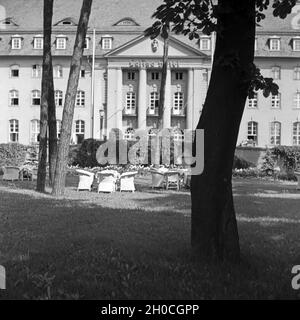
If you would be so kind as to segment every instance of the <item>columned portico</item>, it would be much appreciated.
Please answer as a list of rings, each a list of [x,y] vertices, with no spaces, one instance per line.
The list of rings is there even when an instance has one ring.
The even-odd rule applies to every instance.
[[[123,85],[122,83],[123,79],[122,70],[121,68],[117,68],[117,86],[116,103],[115,110],[116,128],[122,130],[123,125],[122,122],[123,106],[122,91]]]
[[[194,99],[194,70],[193,68],[189,68],[188,71],[188,85],[187,94],[186,121],[186,128],[189,129],[193,129],[193,119]]]
[[[147,73],[146,68],[140,68],[139,73],[139,82],[138,86],[139,90],[138,95],[138,128],[140,129],[144,129],[146,128],[147,116]]]
[[[171,110],[172,106],[171,93],[171,71],[169,67],[167,70],[166,84],[165,89],[165,101],[164,105],[163,122],[163,128],[170,128],[171,126]]]

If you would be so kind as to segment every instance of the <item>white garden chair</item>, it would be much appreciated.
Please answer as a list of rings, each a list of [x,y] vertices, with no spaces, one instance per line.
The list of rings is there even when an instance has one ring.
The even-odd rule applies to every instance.
[[[79,174],[79,181],[77,189],[77,191],[83,190],[87,190],[91,191],[93,182],[94,180],[94,173],[89,172],[89,171],[79,169],[75,171]]]
[[[180,172],[176,171],[173,171],[171,170],[165,173],[166,179],[166,190],[171,189],[173,188],[179,190],[180,188]]]
[[[106,192],[111,193],[116,191],[116,185],[119,174],[117,171],[113,170],[105,170],[97,173],[98,185],[98,193],[102,192]]]
[[[15,180],[19,180],[20,174],[20,169],[19,167],[11,166],[7,166],[3,168],[3,180],[13,181]]]
[[[295,171],[294,174],[296,175],[298,182],[296,189],[296,190],[300,190],[300,171]]]
[[[165,179],[165,177],[164,172],[158,169],[152,169],[150,170],[152,177],[152,189],[155,188],[157,188],[164,187]]]
[[[135,188],[134,179],[136,175],[139,172],[135,171],[133,172],[129,172],[123,173],[120,177],[120,192],[124,191],[128,191],[135,192]]]

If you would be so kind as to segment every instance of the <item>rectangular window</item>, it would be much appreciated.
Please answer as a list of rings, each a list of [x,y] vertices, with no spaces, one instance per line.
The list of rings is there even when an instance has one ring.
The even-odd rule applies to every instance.
[[[293,39],[293,51],[300,51],[300,39]]]
[[[150,95],[150,100],[149,113],[150,115],[154,115],[158,114],[159,95],[157,92],[151,92]]]
[[[112,38],[104,37],[106,38],[102,38],[102,49],[105,50],[110,50],[112,47]]]
[[[277,67],[272,67],[271,72],[272,70],[272,78],[275,80],[280,80],[281,76],[281,68],[276,66]]]
[[[39,142],[40,126],[40,121],[38,120],[32,120],[31,123],[31,143],[37,143]]]
[[[273,145],[280,145],[281,143],[281,123],[279,122],[272,122],[271,125],[270,140],[270,144]]]
[[[210,50],[210,39],[208,38],[203,38],[201,39],[200,40],[200,50],[206,51],[204,50]]]
[[[85,92],[83,91],[78,91],[76,97],[76,107],[84,107],[85,105]]]
[[[10,142],[18,142],[19,140],[19,121],[14,119],[9,121],[9,138]]]
[[[280,93],[277,95],[272,95],[271,98],[271,108],[278,109],[280,108]]]
[[[54,70],[53,74],[54,78],[63,78],[63,67],[59,65],[57,65],[54,67]]]
[[[151,79],[154,80],[159,80],[159,72],[152,72],[151,75]]]
[[[178,80],[183,80],[183,72],[176,72],[175,75],[175,79]]]
[[[20,38],[12,38],[12,49],[17,49],[15,50],[21,49],[21,47],[22,39]]]
[[[10,106],[19,106],[19,95],[18,91],[14,90],[13,90],[11,91],[10,92]]]
[[[55,105],[58,107],[62,107],[63,105],[63,92],[59,90],[56,90],[55,93]]]
[[[80,78],[85,78],[86,72],[87,71],[83,68],[81,68],[80,73]]]
[[[136,96],[134,92],[127,92],[126,97],[126,114],[135,114],[136,102]]]
[[[81,120],[77,120],[75,123],[75,129],[76,139],[76,143],[79,144],[83,142],[85,133],[85,122]]]
[[[257,135],[258,130],[258,126],[257,122],[251,121],[252,122],[248,122],[248,126],[247,139],[253,142],[254,145],[257,145],[257,139],[258,133]]]
[[[86,38],[84,44],[84,49],[89,49],[89,43],[90,39],[88,38]]]
[[[34,40],[34,49],[42,50],[43,48],[43,38],[41,37],[35,37]]]
[[[40,106],[41,100],[41,96],[40,91],[36,90],[32,92],[32,105],[35,106]]]
[[[293,145],[295,145],[300,146],[300,122],[295,122],[293,125]]]
[[[13,78],[18,78],[19,76],[19,66],[12,66],[10,69],[10,76]]]
[[[252,99],[248,99],[248,108],[257,108],[258,106],[258,97],[257,93],[255,93],[253,98]]]
[[[56,39],[56,49],[61,50],[67,49],[66,48],[66,38],[62,38],[64,37],[60,38],[60,37]]]
[[[294,95],[294,108],[300,109],[300,92],[296,92]]]
[[[294,80],[300,80],[300,67],[296,67],[295,69],[294,67]]]
[[[280,39],[276,38],[277,39],[270,39],[270,51],[280,51]]]
[[[38,65],[33,65],[32,70],[32,77],[35,78],[41,78],[42,74],[42,66]]]
[[[173,114],[176,115],[181,115],[183,110],[184,103],[183,94],[182,92],[176,92],[174,93],[173,104]]]
[[[128,72],[127,75],[127,80],[135,80],[135,72]]]

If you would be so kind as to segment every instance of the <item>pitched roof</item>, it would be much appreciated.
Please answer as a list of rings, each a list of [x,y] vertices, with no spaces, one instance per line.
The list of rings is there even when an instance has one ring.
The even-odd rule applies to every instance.
[[[116,30],[132,28],[138,30],[142,30],[151,25],[151,16],[156,8],[161,4],[162,0],[94,0],[93,3],[89,26],[93,28],[104,30]],[[5,8],[7,16],[13,17],[16,22],[19,26],[20,30],[30,30],[41,29],[43,25],[42,21],[43,17],[43,1],[39,0],[9,0],[1,0],[1,5]],[[78,21],[81,7],[82,1],[64,0],[54,0],[54,8],[53,23],[60,21],[67,17],[72,17]],[[125,18],[132,18],[139,26],[120,26],[114,25],[119,21]]]
[[[93,3],[89,27],[104,30],[120,30],[120,28],[134,28],[138,30],[144,29],[150,25],[152,21],[151,16],[155,10],[162,2],[162,0],[94,0]],[[1,5],[5,8],[7,17],[13,17],[14,21],[18,24],[20,30],[34,30],[42,28],[43,8],[43,1],[39,0],[5,0],[1,0]],[[286,19],[274,18],[272,14],[272,8],[266,10],[267,18],[261,22],[260,30],[269,31],[295,31],[292,27],[292,23],[300,22],[300,3],[293,9],[293,13],[289,15]],[[53,22],[61,21],[67,17],[72,17],[77,21],[79,17],[82,1],[76,0],[54,0],[54,11]],[[119,26],[115,23],[125,18],[129,18],[134,20],[140,26]]]

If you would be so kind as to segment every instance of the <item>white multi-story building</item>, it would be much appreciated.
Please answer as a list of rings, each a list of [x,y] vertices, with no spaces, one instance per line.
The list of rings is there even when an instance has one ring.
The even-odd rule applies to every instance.
[[[158,127],[158,106],[161,78],[163,43],[159,38],[154,40],[144,37],[143,31],[154,22],[150,17],[161,1],[131,0],[94,0],[87,37],[75,108],[72,141],[78,143],[87,138],[103,139],[111,129],[117,128],[122,130],[126,138],[130,139],[133,131],[138,128],[149,129]],[[43,2],[34,0],[2,0],[0,10],[3,16],[0,25],[0,143],[17,142],[24,144],[36,143],[38,139],[40,108],[43,40]],[[242,121],[238,144],[250,139],[257,146],[281,144],[290,145],[300,143],[300,6],[298,5],[287,19],[283,20],[269,16],[258,29],[256,44],[256,62],[265,76],[273,77],[280,86],[280,95],[265,99],[260,92],[247,103]],[[181,35],[171,35],[170,42],[166,89],[166,99],[162,122],[165,128],[194,129],[199,119],[205,98],[211,69],[211,59],[213,44],[211,37],[202,35],[198,44]],[[54,73],[55,96],[58,124],[59,129],[69,73],[70,59],[72,54],[80,8],[82,1],[55,0],[54,6],[52,46]],[[92,61],[93,45],[95,48],[94,95],[92,91]],[[93,30],[95,30],[95,44],[93,40]]]

